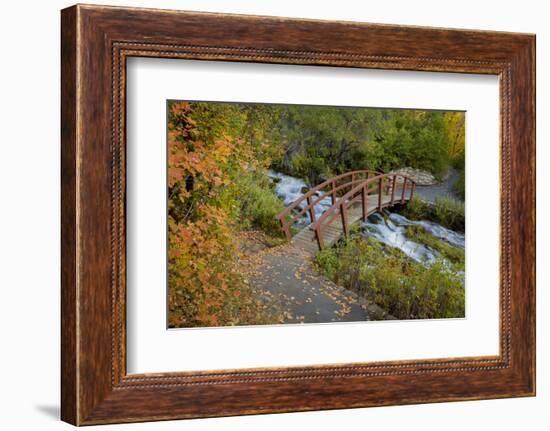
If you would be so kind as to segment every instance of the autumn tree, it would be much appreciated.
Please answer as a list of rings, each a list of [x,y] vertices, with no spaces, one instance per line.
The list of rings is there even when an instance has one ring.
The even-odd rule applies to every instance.
[[[451,159],[458,157],[465,152],[465,113],[458,111],[456,112],[446,112],[443,114],[445,126],[448,137],[448,152]]]
[[[238,254],[235,232],[239,225],[250,220],[272,226],[274,218],[272,212],[265,217],[265,205],[278,204],[272,211],[280,211],[282,206],[270,188],[261,193],[271,198],[251,199],[247,196],[258,191],[251,186],[243,187],[243,182],[252,179],[261,180],[267,162],[276,152],[269,143],[269,112],[251,112],[238,105],[201,103],[171,102],[169,106],[168,125],[168,199],[169,261],[169,313],[171,326],[209,326],[258,322],[264,318],[257,302],[243,280],[235,264],[235,258]],[[247,218],[243,221],[241,214],[246,211]]]

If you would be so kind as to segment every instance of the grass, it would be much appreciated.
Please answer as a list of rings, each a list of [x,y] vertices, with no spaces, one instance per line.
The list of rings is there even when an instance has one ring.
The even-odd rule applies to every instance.
[[[433,210],[434,221],[450,229],[464,232],[465,228],[465,204],[450,198],[437,197],[435,203]]]
[[[396,211],[408,218],[412,220],[429,220],[437,223],[452,230],[463,232],[465,231],[465,207],[463,203],[450,198],[440,197],[436,198],[435,204],[429,203],[420,198],[414,197],[411,201]]]
[[[399,319],[442,318],[463,317],[465,304],[463,278],[450,269],[442,259],[427,267],[410,259],[398,249],[388,247],[375,240],[357,236],[341,242],[336,247],[320,251],[316,257],[317,266],[322,273],[336,283],[359,294],[368,300],[377,304],[389,313]]]
[[[406,227],[405,235],[412,240],[423,244],[437,251],[454,265],[454,270],[464,270],[465,262],[465,255],[464,250],[457,247],[454,247],[442,240],[435,237],[426,231],[424,227],[420,226],[413,226],[415,225]]]

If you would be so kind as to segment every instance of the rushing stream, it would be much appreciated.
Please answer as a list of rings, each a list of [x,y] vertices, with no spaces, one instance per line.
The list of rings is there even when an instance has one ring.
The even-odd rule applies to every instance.
[[[278,197],[283,201],[285,206],[289,205],[304,194],[304,190],[309,188],[305,182],[301,179],[290,176],[270,170],[269,170],[267,175],[275,181],[276,181],[275,190]],[[317,218],[325,212],[333,204],[331,199],[328,195],[315,205],[315,214]],[[309,213],[307,211],[296,223],[296,227],[304,227],[311,223]],[[305,199],[300,205],[301,210],[308,205]]]
[[[400,214],[388,212],[389,216],[385,219],[381,214],[377,213],[370,216],[367,222],[362,224],[363,234],[368,237],[372,237],[388,245],[399,249],[416,261],[430,265],[439,257],[439,253],[435,250],[423,244],[415,242],[407,237],[405,233],[407,226],[416,225],[421,226],[430,234],[446,242],[452,246],[464,249],[465,243],[465,239],[463,234],[448,229],[436,223],[428,221],[416,221],[410,220]]]
[[[385,218],[378,213],[371,215],[366,222],[361,224],[363,235],[372,237],[388,245],[399,249],[416,261],[430,265],[440,256],[436,250],[407,238],[405,234],[407,226],[416,225],[421,226],[429,233],[455,247],[465,249],[465,239],[464,234],[453,231],[431,221],[420,221],[410,220],[400,214],[387,212],[389,216]],[[308,186],[303,180],[270,170],[268,173],[269,177],[276,181],[275,188],[276,193],[286,206],[300,197]],[[328,209],[332,203],[330,197],[326,197],[315,206],[315,213],[317,218]],[[310,222],[309,214],[305,213],[296,224],[297,227],[307,226]],[[303,209],[306,205],[305,199],[299,207]]]

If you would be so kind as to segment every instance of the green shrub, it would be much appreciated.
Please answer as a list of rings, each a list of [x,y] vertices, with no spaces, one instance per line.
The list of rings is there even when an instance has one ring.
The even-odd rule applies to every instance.
[[[233,218],[238,221],[242,228],[247,229],[254,227],[260,229],[269,235],[279,237],[282,235],[280,223],[276,216],[285,208],[283,204],[276,194],[268,177],[260,173],[256,173],[245,177],[240,178],[235,184],[233,192],[237,207]]]
[[[405,235],[410,239],[416,242],[421,243],[437,251],[445,258],[455,265],[455,269],[460,270],[464,270],[465,260],[465,253],[463,249],[456,247],[454,247],[442,240],[435,237],[426,231],[424,227],[416,225],[406,227]]]
[[[397,249],[385,246],[375,240],[357,237],[339,243],[337,247],[321,251],[316,258],[316,262],[321,272],[338,284],[359,294],[368,300],[377,304],[392,315],[400,319],[463,317],[465,308],[463,280],[461,276],[450,270],[441,259],[428,267],[413,261]]]
[[[464,203],[455,200],[451,198],[441,197],[436,198],[435,204],[429,203],[416,196],[401,208],[396,208],[395,211],[412,220],[425,220],[432,221],[452,230],[463,232],[465,231],[465,208]]]
[[[464,170],[465,164],[465,152],[462,150],[454,156],[451,160],[451,164],[455,169],[460,170]]]
[[[414,196],[399,212],[406,217],[413,220],[418,220],[425,219],[431,215],[432,209],[430,205],[425,201],[416,196]]]
[[[317,254],[316,258],[316,262],[318,266],[322,271],[325,276],[334,281],[338,283],[339,276],[338,272],[342,264],[339,261],[339,254],[335,252],[335,249],[331,248],[327,248],[322,250]],[[340,254],[343,254],[345,250],[344,246],[340,251]]]
[[[463,169],[459,174],[459,176],[457,180],[453,186],[453,188],[455,192],[462,200],[465,200],[465,172]]]
[[[433,211],[434,221],[450,229],[457,230],[464,232],[465,228],[465,208],[464,203],[455,200],[451,198],[441,197],[437,197]]]
[[[314,185],[318,184],[332,176],[330,168],[325,159],[321,155],[307,154],[298,154],[293,157],[291,165],[291,171],[292,175],[305,179],[309,184]]]

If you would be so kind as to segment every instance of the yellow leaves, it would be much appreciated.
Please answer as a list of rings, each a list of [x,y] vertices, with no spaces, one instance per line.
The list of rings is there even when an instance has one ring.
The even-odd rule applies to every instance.
[[[465,116],[464,112],[444,112],[444,122],[448,137],[449,145],[448,151],[450,156],[454,157],[461,153],[463,153],[465,148]]]
[[[231,153],[235,146],[232,144],[230,139],[226,138],[215,142],[212,157],[221,163],[227,163],[228,157]]]

